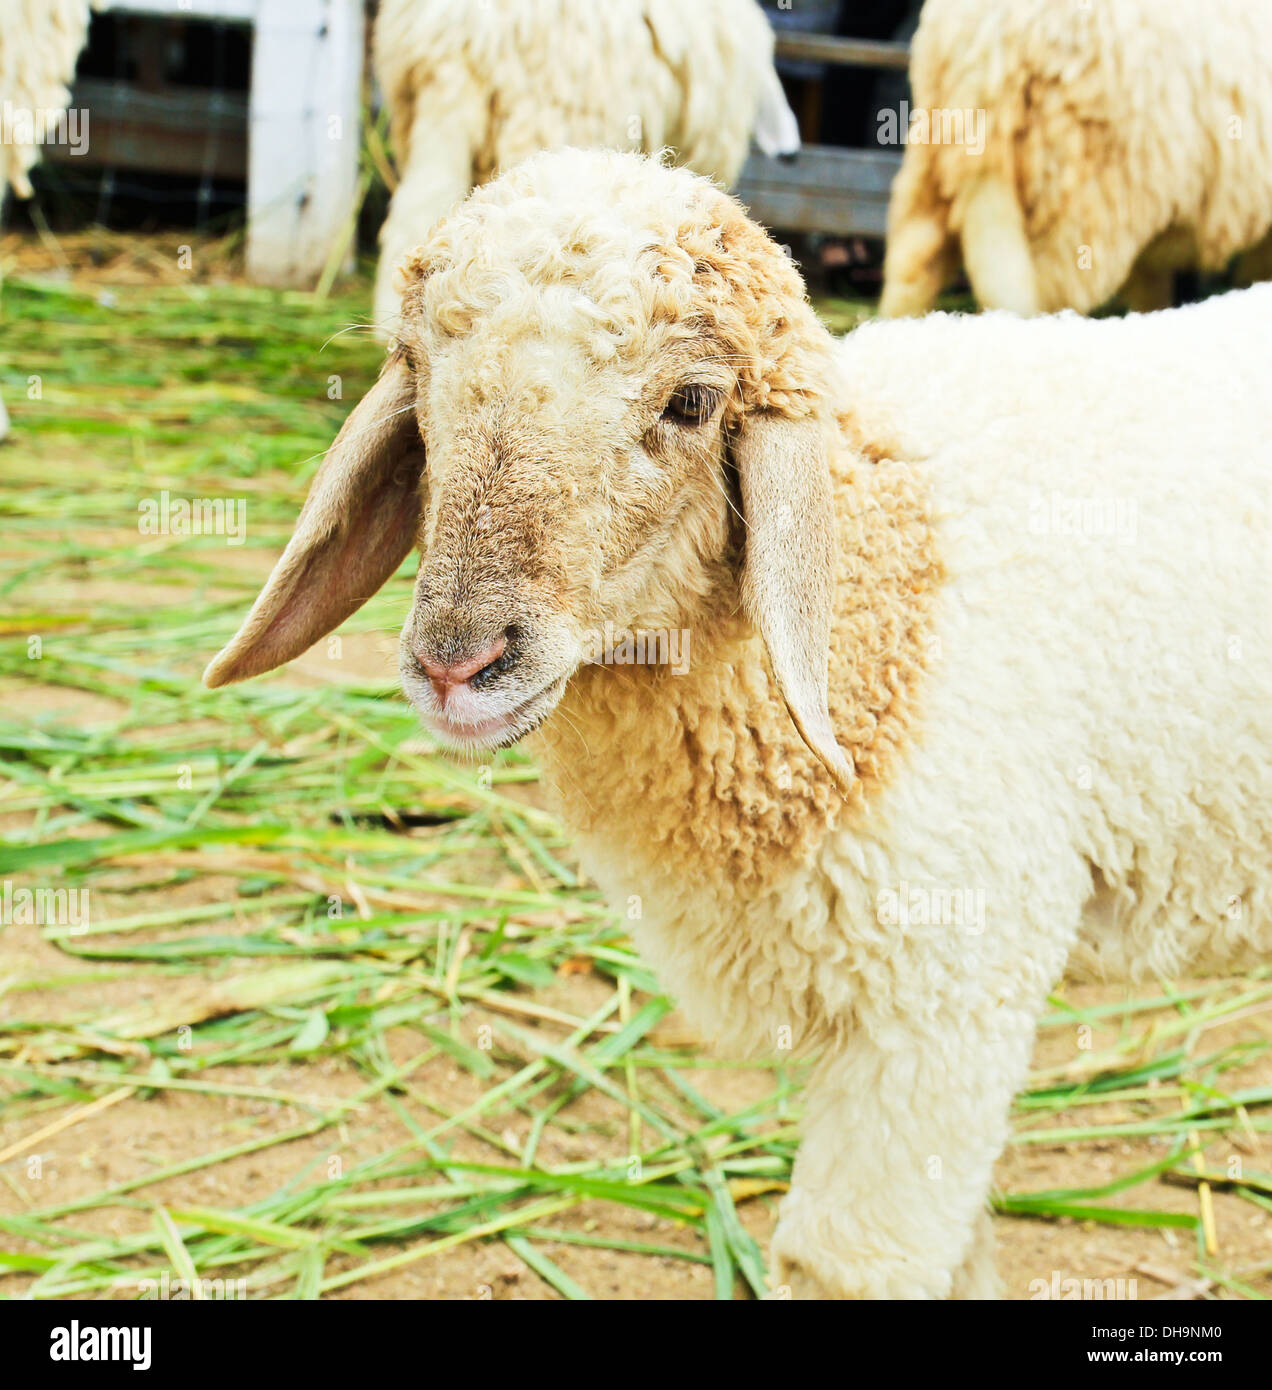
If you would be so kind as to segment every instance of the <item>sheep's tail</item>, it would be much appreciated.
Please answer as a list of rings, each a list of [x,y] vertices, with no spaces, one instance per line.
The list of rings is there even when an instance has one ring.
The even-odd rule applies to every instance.
[[[974,182],[963,197],[961,231],[963,262],[974,293],[982,308],[1008,310],[1026,316],[1041,312],[1035,270],[1020,204],[1011,181],[1002,172],[987,172]]]
[[[930,310],[957,270],[957,242],[950,228],[948,202],[940,195],[935,168],[925,145],[909,144],[893,184],[888,212],[883,292],[878,306],[882,317],[918,316]]]
[[[401,172],[380,237],[380,253],[375,286],[374,311],[376,330],[385,341],[395,338],[401,304],[396,272],[407,254],[424,241],[433,225],[469,193],[473,185],[475,156],[486,140],[490,106],[482,88],[465,75],[456,74],[454,81],[433,80],[414,92],[414,106],[408,120],[394,123],[406,138],[399,137],[397,154]]]
[[[757,146],[766,156],[773,157],[795,155],[802,145],[798,122],[788,102],[779,77],[774,67],[768,64],[762,80],[752,133]]]

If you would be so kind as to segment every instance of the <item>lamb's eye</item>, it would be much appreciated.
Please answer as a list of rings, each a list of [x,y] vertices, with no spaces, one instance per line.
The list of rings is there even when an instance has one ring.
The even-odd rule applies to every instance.
[[[709,387],[698,384],[688,384],[678,389],[670,398],[663,412],[663,419],[676,424],[689,426],[702,424],[712,415],[718,400],[718,392]]]

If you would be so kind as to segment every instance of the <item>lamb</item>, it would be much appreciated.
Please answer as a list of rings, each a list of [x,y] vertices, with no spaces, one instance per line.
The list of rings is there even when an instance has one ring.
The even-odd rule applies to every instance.
[[[751,132],[767,154],[790,153],[799,148],[798,128],[772,64],[773,32],[755,0],[530,0],[512,6],[456,5],[453,0],[383,0],[373,35],[373,68],[391,114],[391,134],[402,174],[382,230],[374,304],[375,322],[383,336],[391,337],[399,301],[393,278],[403,256],[435,221],[474,186],[539,149],[567,144],[655,151],[671,145],[681,162],[732,185],[746,156]]]
[[[705,179],[634,154],[569,150],[538,155],[470,195],[408,261],[401,340],[327,454],[284,553],[239,631],[204,673],[213,688],[289,662],[359,607],[418,545],[422,559],[400,646],[403,689],[441,743],[485,754],[527,736],[591,874],[634,922],[636,941],[698,1028],[736,1054],[821,1051],[807,1092],[804,1138],[774,1240],[774,1283],[804,1297],[985,1297],[996,1289],[986,1196],[1048,992],[1065,972],[1116,979],[1247,969],[1272,947],[1272,492],[1267,483],[1272,411],[1263,379],[1272,285],[1177,310],[1110,320],[945,315],[866,324],[837,344],[817,321],[792,262],[733,200]],[[597,633],[687,633],[690,669],[598,661]]]
[[[890,200],[882,314],[896,316],[925,313],[963,265],[979,304],[1029,314],[1070,307],[1088,313],[1120,292],[1129,308],[1144,310],[1169,306],[1176,270],[1220,271],[1240,252],[1239,281],[1272,277],[1272,12],[1265,0],[1214,0],[1206,5],[1162,4],[1160,0],[1103,0],[1091,5],[1056,5],[1053,0],[1007,0],[993,5],[956,0],[926,0],[914,41],[910,68],[916,110],[956,135],[958,114],[984,113],[985,149],[937,141],[908,143]]]

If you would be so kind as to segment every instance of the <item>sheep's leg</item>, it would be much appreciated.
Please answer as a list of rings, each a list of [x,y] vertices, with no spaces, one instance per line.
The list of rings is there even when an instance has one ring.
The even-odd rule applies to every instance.
[[[963,209],[961,237],[963,260],[976,299],[984,309],[1005,309],[1027,317],[1041,312],[1034,265],[1021,210],[1013,189],[1002,175],[983,176],[972,186]]]
[[[912,1298],[981,1297],[993,1294],[992,1241],[985,1206],[995,1160],[1006,1140],[1009,1102],[1026,1075],[1033,1034],[1032,1014],[997,1002],[974,1010],[940,1030],[900,1037],[891,1023],[885,1049],[861,1038],[822,1061],[809,1086],[805,1101],[806,1131],[774,1239],[774,1284],[799,1298]]]
[[[395,274],[408,253],[425,240],[432,226],[472,189],[474,151],[483,136],[488,114],[487,104],[476,84],[466,79],[458,91],[453,83],[434,82],[418,91],[405,152],[397,151],[402,173],[380,234],[380,252],[374,294],[374,321],[378,334],[385,340],[394,338],[401,304]]]
[[[878,310],[883,317],[918,316],[931,309],[943,288],[955,277],[958,267],[958,246],[948,227],[948,209],[930,185],[927,165],[920,146],[909,146],[893,186],[889,209],[884,272],[884,286]]]
[[[1003,1297],[1003,1287],[997,1271],[992,1217],[988,1207],[982,1207],[973,1230],[970,1245],[961,1265],[954,1274],[951,1291],[951,1299],[970,1301],[997,1299]]]

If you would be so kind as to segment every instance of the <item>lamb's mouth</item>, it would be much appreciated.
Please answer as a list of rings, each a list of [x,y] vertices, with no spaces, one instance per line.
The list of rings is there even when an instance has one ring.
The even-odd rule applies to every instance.
[[[477,722],[465,722],[449,718],[444,711],[421,713],[427,728],[444,744],[459,751],[472,752],[490,751],[510,746],[537,728],[555,708],[565,687],[567,677],[562,676],[508,711]]]

